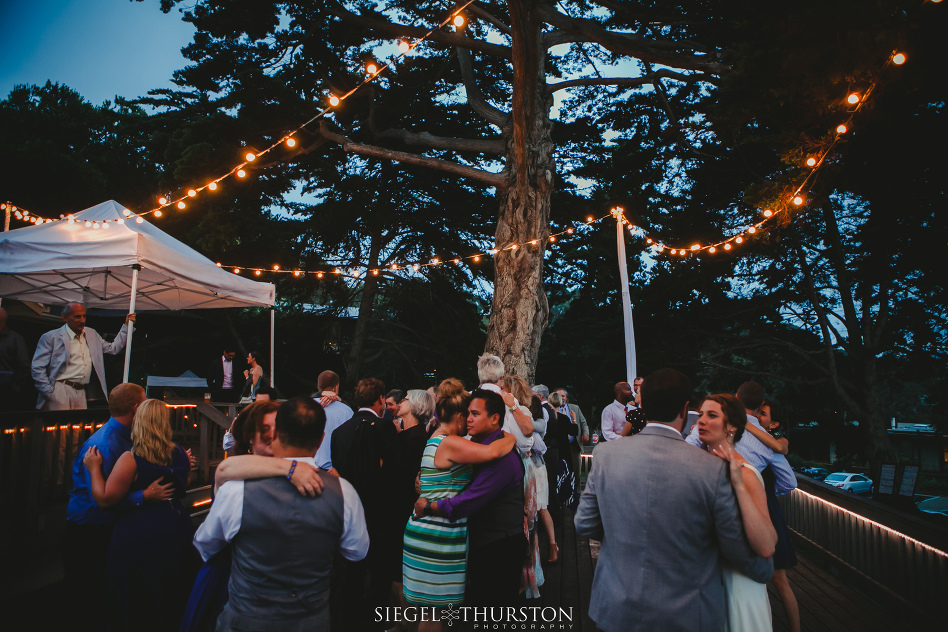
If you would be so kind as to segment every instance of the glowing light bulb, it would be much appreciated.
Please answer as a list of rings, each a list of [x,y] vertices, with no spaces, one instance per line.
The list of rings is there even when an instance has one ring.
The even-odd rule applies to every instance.
[[[652,244],[653,242],[654,241],[650,238],[647,238],[646,241],[647,244]]]
[[[696,251],[700,250],[700,245],[698,244],[694,244],[690,247],[692,251]]]
[[[323,272],[317,272],[317,278],[321,279],[323,276]]]
[[[100,226],[97,221],[92,223],[92,228],[95,229],[99,229],[100,227]]]
[[[464,25],[465,21],[464,17],[459,14],[454,17],[453,22],[456,27],[460,27]]]
[[[528,242],[532,245],[536,245],[538,244],[538,240],[535,239]]]
[[[905,63],[906,59],[905,54],[901,53],[896,53],[892,58],[892,62],[896,65],[901,65]]]
[[[456,258],[452,260],[455,264],[459,264],[460,263],[460,259]]]
[[[161,197],[158,199],[158,203],[161,205],[167,205],[168,203],[168,199],[165,197]]]
[[[291,137],[286,139],[286,144],[288,147],[292,148],[296,146],[297,142],[294,138]]]
[[[216,191],[218,189],[218,185],[217,182],[210,182],[207,186],[208,189],[212,191]]]
[[[729,251],[732,247],[730,243],[724,245],[724,249]]]
[[[846,125],[844,124],[839,124],[841,125],[837,126],[836,131],[839,134],[844,134],[846,133],[848,129]]]
[[[716,253],[716,248],[713,246],[711,246],[708,250],[709,253],[712,254]]]
[[[184,210],[186,207],[186,203],[185,205],[184,201],[179,201],[177,204],[177,208],[180,210]]]
[[[123,209],[122,213],[125,217],[129,217],[132,214],[130,210],[128,209]],[[71,215],[67,216],[71,218],[73,216]]]
[[[418,264],[414,264],[413,263],[412,268],[414,271],[418,271],[420,267]]]
[[[742,236],[738,236],[735,240],[735,243],[739,244],[743,243],[743,238]]]
[[[475,262],[479,262],[480,258],[479,256],[474,256],[473,259]]]
[[[293,273],[293,274],[295,277],[299,277],[300,276],[300,272],[299,270],[295,270]]]
[[[756,233],[757,229],[757,228],[752,226],[748,229],[748,233],[752,234]]]
[[[378,68],[376,64],[371,62],[366,65],[366,73],[370,75],[374,75],[378,73]]]
[[[856,93],[851,93],[847,98],[847,102],[854,105],[860,102],[860,96]]]
[[[237,177],[242,178],[244,178],[246,175],[246,171],[242,169],[239,169],[236,173]]]
[[[143,217],[139,216],[137,217],[136,218],[136,223],[141,224],[145,221],[144,220]]]
[[[103,222],[102,224],[102,228],[104,229],[108,229],[109,227],[108,223],[107,222]],[[47,220],[47,224],[48,223],[52,220]]]
[[[86,221],[84,226],[88,228],[92,226],[92,222],[90,221]]]
[[[339,105],[340,101],[339,97],[335,95],[330,95],[329,100],[330,105],[334,107]]]
[[[372,272],[373,276],[377,276],[379,273],[380,272],[376,269],[375,268]]]
[[[569,234],[573,234],[574,233],[574,229],[571,227],[569,228],[568,228],[566,232]]]
[[[513,244],[510,248],[511,250],[515,250],[519,247],[518,246],[517,244]]]
[[[770,209],[765,209],[763,213],[764,216],[766,217],[770,217],[773,215],[773,211]]]
[[[248,152],[245,156],[246,161],[251,162],[255,160],[256,156],[253,152]]]
[[[550,235],[549,240],[551,243],[556,241],[556,237],[555,236],[551,236]]]
[[[154,214],[156,218],[160,218],[162,216],[162,212],[160,210],[156,210]]]
[[[256,276],[260,276],[261,274],[261,270],[255,270],[254,273]]]
[[[276,264],[274,264],[272,268],[274,271],[278,271],[280,270],[280,266]]]
[[[396,264],[392,264],[391,269],[394,270],[398,270],[398,265]]]
[[[409,43],[405,40],[401,40],[398,45],[398,49],[402,54],[407,53],[410,49],[411,47]]]
[[[441,262],[440,261],[439,258],[435,258],[432,260],[432,264],[437,265]]]
[[[810,167],[814,167],[817,163],[817,161],[815,157],[811,157],[807,159],[805,164]]]
[[[190,197],[194,197],[197,195],[197,191],[193,189],[190,189],[187,193],[188,196]]]
[[[236,266],[233,270],[234,275],[235,274],[239,274],[240,272],[240,268],[236,268]]]
[[[795,205],[799,206],[803,204],[804,200],[802,196],[795,196],[792,201]]]
[[[219,262],[216,263],[217,267],[222,267],[222,264]]]
[[[592,216],[588,216],[586,221],[589,223],[593,222],[594,218]]]
[[[341,274],[341,270],[338,268],[337,267],[334,271],[334,274],[338,274],[337,275]]]
[[[677,253],[677,249],[671,249],[670,252],[671,255],[676,255]]]

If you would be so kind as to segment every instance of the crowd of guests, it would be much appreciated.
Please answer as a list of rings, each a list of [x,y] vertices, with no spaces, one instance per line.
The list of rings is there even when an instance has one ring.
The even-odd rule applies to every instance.
[[[111,419],[84,444],[74,464],[64,549],[67,582],[78,603],[92,603],[106,586],[109,596],[95,630],[377,630],[406,627],[387,616],[392,607],[425,607],[433,613],[407,624],[421,631],[444,629],[438,613],[451,606],[514,607],[541,595],[545,566],[560,558],[552,514],[575,510],[576,532],[603,540],[589,612],[602,630],[657,629],[760,630],[771,628],[766,583],[773,580],[796,630],[800,621],[784,570],[795,562],[776,495],[793,489],[796,481],[786,462],[787,440],[773,435],[781,412],[756,383],[744,383],[736,394],[708,394],[696,407],[688,378],[668,369],[615,387],[616,401],[603,409],[601,431],[587,485],[580,497],[578,458],[591,433],[582,412],[568,401],[568,394],[506,373],[501,359],[487,353],[477,360],[478,386],[470,391],[453,377],[428,390],[389,390],[375,377],[357,382],[350,406],[339,398],[339,376],[328,370],[317,376],[317,392],[280,403],[263,399],[244,407],[223,439],[229,457],[217,467],[211,512],[195,533],[182,502],[192,464],[190,454],[172,441],[167,407],[133,384],[119,384],[109,395]]]

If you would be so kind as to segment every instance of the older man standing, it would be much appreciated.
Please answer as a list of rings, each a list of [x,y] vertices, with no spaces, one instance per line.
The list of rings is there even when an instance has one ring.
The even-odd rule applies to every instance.
[[[31,372],[36,387],[40,394],[36,408],[43,410],[86,409],[85,387],[89,382],[94,368],[104,395],[108,394],[104,371],[103,354],[115,355],[122,351],[126,342],[128,322],[135,321],[135,313],[127,315],[125,322],[112,343],[105,342],[95,330],[85,327],[86,309],[81,303],[73,302],[66,305],[62,318],[66,323],[63,327],[46,333],[40,338],[32,363]]]

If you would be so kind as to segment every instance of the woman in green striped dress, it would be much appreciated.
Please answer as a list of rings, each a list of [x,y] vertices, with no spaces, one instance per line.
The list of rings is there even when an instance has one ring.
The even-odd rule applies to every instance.
[[[414,605],[443,607],[463,604],[466,575],[467,543],[467,519],[451,520],[438,516],[422,516],[409,519],[405,532],[403,555],[403,590],[406,601]],[[421,496],[430,500],[453,497],[469,484],[473,476],[472,465],[487,462],[504,456],[514,448],[517,439],[509,434],[488,445],[482,445],[462,438],[467,434],[466,421],[471,394],[463,391],[439,399],[435,405],[439,425],[428,441],[421,461],[420,476]],[[441,630],[440,621],[420,623],[418,631]]]

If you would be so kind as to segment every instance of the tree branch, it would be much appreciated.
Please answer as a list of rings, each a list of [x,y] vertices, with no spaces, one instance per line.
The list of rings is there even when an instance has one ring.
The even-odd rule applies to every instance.
[[[477,51],[501,57],[509,60],[512,56],[510,47],[490,43],[457,33],[437,30],[428,35],[430,29],[394,23],[382,18],[373,18],[351,12],[339,3],[335,2],[333,11],[340,20],[379,34],[395,38],[408,36],[418,38],[427,36],[427,40],[461,48]]]
[[[399,162],[432,168],[480,181],[491,186],[502,187],[507,180],[501,175],[449,161],[430,158],[414,154],[354,142],[343,135],[330,130],[325,121],[320,121],[319,133],[325,138],[339,144],[344,151],[360,155],[381,158]]]
[[[467,7],[466,11],[483,19],[505,34],[511,35],[512,31],[509,26],[505,24],[497,18],[476,4],[472,4]]]
[[[720,75],[727,68],[707,55],[690,55],[678,53],[683,46],[677,42],[649,38],[636,34],[612,32],[604,28],[597,21],[581,18],[573,18],[561,13],[551,6],[541,4],[538,9],[544,19],[559,30],[544,35],[544,46],[549,47],[559,44],[577,42],[588,42],[597,43],[613,53],[632,56],[641,60],[668,66],[689,70],[698,70]]]
[[[499,137],[488,139],[466,139],[435,136],[428,132],[417,133],[402,129],[390,129],[374,134],[378,138],[398,140],[408,145],[422,146],[434,149],[461,151],[468,151],[500,155],[504,155],[506,143]]]
[[[685,75],[668,69],[660,69],[651,75],[633,78],[589,78],[569,80],[548,84],[548,89],[551,94],[560,90],[578,86],[607,85],[638,86],[651,83],[660,78],[669,78],[684,82],[692,83],[703,81],[716,85],[720,84],[716,77],[700,74]]]
[[[459,48],[457,50],[459,63],[469,104],[476,113],[489,122],[502,128],[508,123],[510,115],[487,103],[476,83],[469,49]]]

